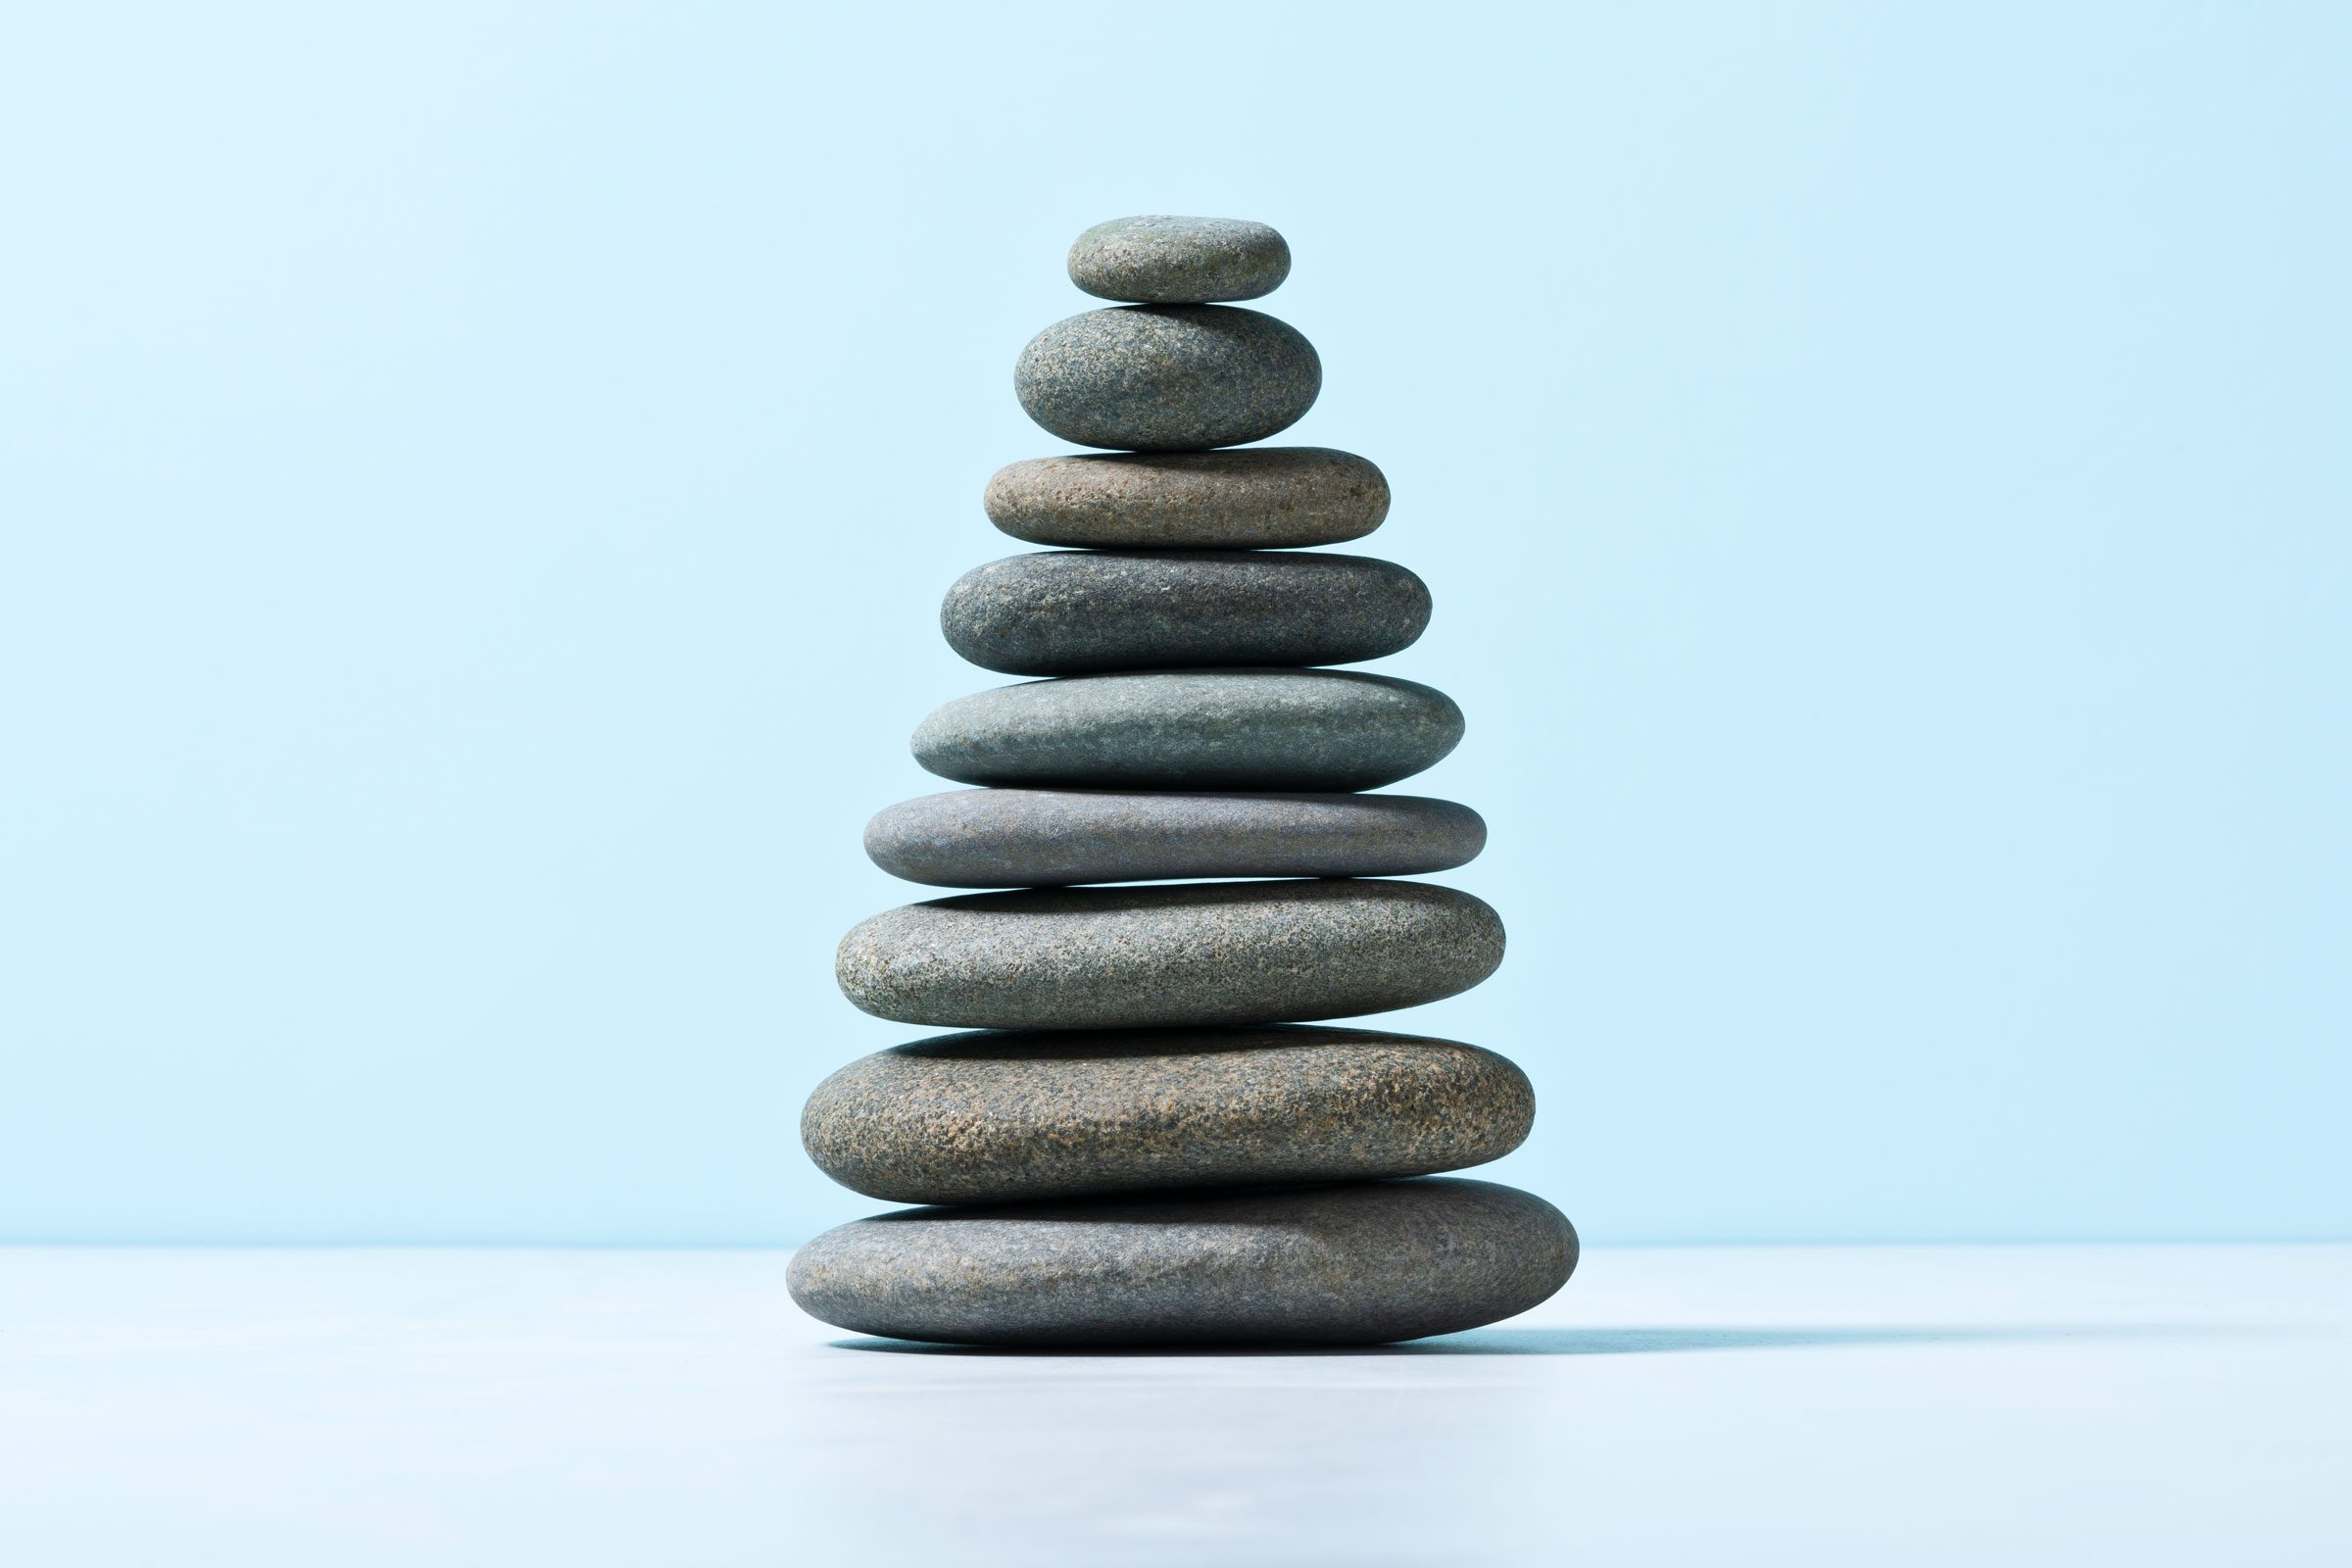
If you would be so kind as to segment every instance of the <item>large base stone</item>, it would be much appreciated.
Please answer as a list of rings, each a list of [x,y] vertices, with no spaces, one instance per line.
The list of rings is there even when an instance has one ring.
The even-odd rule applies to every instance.
[[[789,1265],[788,1287],[805,1311],[848,1331],[895,1338],[987,1345],[1094,1346],[1205,1343],[1383,1343],[1469,1329],[1525,1311],[1553,1295],[1576,1266],[1577,1239],[1567,1219],[1540,1198],[1508,1187],[1450,1177],[1262,1193],[898,1212],[839,1226],[804,1247]]]

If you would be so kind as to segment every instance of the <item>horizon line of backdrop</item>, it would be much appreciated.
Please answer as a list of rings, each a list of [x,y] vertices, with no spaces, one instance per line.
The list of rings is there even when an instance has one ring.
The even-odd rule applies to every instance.
[[[1355,548],[1420,571],[1438,608],[1422,645],[1373,667],[1446,689],[1470,717],[1456,756],[1403,786],[1485,811],[1490,852],[1448,878],[1503,912],[1512,952],[1490,985],[1394,1022],[1496,1048],[1528,1068],[1543,1107],[1527,1148],[1485,1172],[1554,1200],[1593,1242],[2329,1238],[2352,1235],[2346,1099],[2352,371],[2345,172],[2352,9],[2325,5],[1187,7],[1181,28],[1134,7],[81,6],[17,14],[0,54],[0,517],[2,1239],[25,1242],[779,1243],[875,1209],[806,1163],[795,1125],[808,1089],[852,1056],[925,1033],[858,1015],[832,986],[834,943],[863,915],[924,895],[864,862],[864,818],[932,788],[906,740],[933,705],[997,683],[940,642],[938,596],[965,568],[1022,548],[986,524],[977,495],[999,465],[1060,450],[1014,404],[1009,367],[1034,331],[1093,305],[1061,273],[1079,228],[1136,211],[1251,217],[1289,235],[1296,272],[1264,305],[1318,344],[1327,389],[1286,441],[1362,452],[1394,480],[1391,522]]]

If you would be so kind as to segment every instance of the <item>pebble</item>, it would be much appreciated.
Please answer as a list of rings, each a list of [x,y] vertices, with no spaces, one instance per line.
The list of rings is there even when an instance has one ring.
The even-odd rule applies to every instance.
[[[977,693],[943,706],[920,722],[910,742],[916,761],[935,774],[969,784],[1297,791],[1357,791],[1391,784],[1432,766],[1453,749],[1464,731],[1461,711],[1443,692],[1393,677],[1338,670],[1250,669],[1099,674],[1026,683]]]
[[[860,1010],[897,1021],[944,1028],[1062,1029],[1242,1025],[1338,1018],[1422,1004],[1468,990],[1492,974],[1503,956],[1505,934],[1496,912],[1472,895],[1423,882],[1376,880],[1299,880],[1023,890],[966,895],[906,906],[870,917],[850,930],[838,949],[835,972],[842,991]]]
[[[969,662],[1006,674],[1053,675],[1145,668],[1342,664],[1389,656],[1413,644],[1428,624],[1433,602],[1422,579],[1399,565],[1370,558],[1323,553],[1079,551],[1019,555],[976,566],[951,586],[942,605],[941,627],[950,647]]]
[[[1427,1178],[1296,1190],[895,1212],[837,1227],[799,1250],[788,1268],[787,1285],[799,1305],[819,1319],[852,1332],[911,1340],[989,1345],[1074,1346],[1225,1343],[1375,1344],[1466,1330],[1522,1312],[1548,1298],[1572,1274],[1579,1250],[1574,1229],[1550,1203],[1513,1188],[1461,1178]]]
[[[1083,446],[1144,451],[1182,451],[1232,446],[1264,439],[1295,423],[1312,405],[1320,389],[1321,364],[1311,344],[1287,323],[1255,312],[1225,305],[1124,306],[1085,313],[1049,326],[1024,348],[1015,367],[1015,393],[1033,420],[1056,436]]]
[[[908,881],[956,888],[1004,888],[1199,878],[1311,878],[1401,876],[1450,869],[1474,859],[1486,843],[1486,824],[1471,808],[1433,798],[1367,794],[1161,792],[1132,793],[1029,789],[969,789],[925,796],[888,808],[871,819],[863,835],[866,853],[882,869]]]
[[[1153,1190],[1402,1177],[1458,1169],[1499,1158],[1524,1141],[1536,1110],[1532,1088],[1519,1068],[1494,1053],[1450,1041],[1367,1030],[1285,1026],[1259,1029],[982,1033],[941,1037],[870,1054],[831,1074],[809,1098],[800,1126],[809,1157],[836,1181],[868,1197],[910,1203],[988,1203]]]
[[[1069,279],[1084,292],[1105,299],[1145,303],[1196,303],[1256,299],[1276,289],[1287,277],[1292,260],[1287,242],[1275,228],[1254,221],[1189,217],[1138,216],[1096,224],[1082,233],[1069,251]]]
[[[1379,527],[1391,507],[1391,490],[1378,466],[1352,454],[1313,446],[1183,453],[1069,455],[1016,462],[997,471],[986,488],[983,505],[991,521],[1004,532],[1034,543],[1061,547],[1262,549],[1329,545],[1363,537]]]

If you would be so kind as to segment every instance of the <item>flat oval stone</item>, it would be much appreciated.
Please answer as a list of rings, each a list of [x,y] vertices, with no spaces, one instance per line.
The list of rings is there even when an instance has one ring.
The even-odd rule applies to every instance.
[[[1501,1185],[1457,1178],[1427,1178],[1273,1192],[901,1211],[838,1226],[799,1250],[788,1268],[787,1286],[804,1311],[851,1332],[912,1340],[990,1345],[1084,1346],[1205,1343],[1383,1343],[1466,1330],[1523,1312],[1554,1295],[1576,1267],[1579,1242],[1565,1216],[1538,1197]]]
[[[1385,657],[1410,646],[1427,626],[1432,607],[1429,589],[1407,568],[1370,558],[1321,553],[1085,551],[1016,555],[973,568],[949,588],[941,612],[942,634],[957,654],[983,667],[1013,674],[1049,675],[1173,667],[1339,664]]]
[[[1070,249],[1067,266],[1072,282],[1087,293],[1106,299],[1144,303],[1192,303],[1250,300],[1269,293],[1285,281],[1292,263],[1289,247],[1281,234],[1266,224],[1245,220],[1170,216],[1137,216],[1098,224],[1084,231]]]
[[[978,693],[942,706],[919,724],[910,743],[919,764],[936,774],[969,784],[1349,792],[1381,787],[1428,768],[1453,749],[1463,732],[1463,716],[1449,698],[1430,687],[1393,677],[1336,670],[1250,670],[1101,674],[1034,682]]]
[[[986,1203],[1153,1190],[1402,1177],[1462,1168],[1501,1157],[1525,1140],[1536,1106],[1526,1075],[1498,1054],[1455,1042],[1364,1030],[1283,1026],[1263,1029],[981,1033],[941,1037],[867,1055],[827,1077],[807,1102],[800,1129],[809,1157],[833,1179],[868,1197],[912,1203]]]
[[[1494,973],[1504,953],[1504,931],[1496,912],[1470,894],[1422,882],[1362,880],[1248,882],[1026,890],[967,895],[906,906],[872,916],[852,929],[840,945],[835,971],[842,991],[861,1010],[896,1021],[948,1028],[1062,1029],[1240,1025],[1314,1020],[1381,1012],[1432,1002],[1470,989]]]
[[[1379,527],[1391,506],[1391,491],[1379,467],[1358,456],[1324,448],[1295,447],[1200,452],[1071,455],[1022,461],[999,469],[985,489],[986,515],[1004,532],[1034,543],[1063,547],[1257,549],[1327,545],[1362,537]]]
[[[1469,862],[1485,847],[1486,827],[1478,812],[1452,802],[1421,797],[1334,793],[1122,792],[973,788],[925,796],[888,808],[871,819],[863,835],[867,855],[884,870],[910,881],[946,887],[1005,888],[1198,878],[1310,878],[1401,876],[1448,869]]]
[[[1289,324],[1259,313],[1222,305],[1125,306],[1084,313],[1047,327],[1024,348],[1015,366],[1015,391],[1026,413],[1049,432],[1079,445],[1144,451],[1181,451],[1238,445],[1267,438],[1298,420],[1319,394],[1321,369],[1314,348]]]

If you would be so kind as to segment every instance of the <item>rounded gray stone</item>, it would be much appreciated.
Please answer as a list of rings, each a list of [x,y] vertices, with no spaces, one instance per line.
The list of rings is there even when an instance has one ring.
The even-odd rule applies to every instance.
[[[1051,675],[1173,667],[1342,664],[1385,657],[1410,646],[1427,626],[1432,607],[1429,589],[1407,568],[1370,558],[1323,553],[1085,551],[1016,555],[973,568],[949,588],[941,610],[942,632],[953,649],[972,663],[1008,674]]]
[[[1303,335],[1272,317],[1231,306],[1127,306],[1085,313],[1047,327],[1024,348],[1015,366],[1015,391],[1026,413],[1049,432],[1079,445],[1141,451],[1182,451],[1237,445],[1264,439],[1295,423],[1315,402],[1321,379],[1320,360]]]
[[[1382,1343],[1466,1330],[1523,1312],[1552,1296],[1574,1271],[1579,1244],[1566,1216],[1534,1195],[1496,1184],[1454,1177],[1287,1190],[897,1212],[838,1226],[798,1250],[787,1270],[788,1289],[805,1311],[847,1331],[900,1339],[984,1345],[1069,1346],[1225,1343]]]
[[[1268,294],[1286,279],[1292,263],[1288,244],[1278,230],[1254,221],[1192,217],[1135,216],[1094,225],[1080,235],[1068,253],[1068,273],[1075,286],[1099,298],[1143,303],[1196,303],[1250,300]]]
[[[947,703],[920,722],[910,742],[917,762],[935,774],[969,784],[1225,790],[1351,791],[1378,788],[1424,770],[1450,753],[1464,732],[1460,709],[1436,689],[1393,677],[1339,670],[1247,669],[1118,673],[1069,677],[998,688]]]
[[[1500,964],[1506,943],[1500,918],[1482,901],[1456,890],[1409,880],[1304,880],[1022,890],[960,896],[888,909],[853,927],[839,947],[835,970],[842,992],[861,1010],[896,1021],[946,1028],[1060,1029],[1247,1025],[1365,1015],[1433,1002],[1477,986]]]
[[[1044,545],[1088,548],[1197,548],[1254,549],[1329,545],[1361,537],[1379,528],[1391,506],[1391,491],[1379,467],[1358,456],[1324,448],[1291,447],[1201,452],[1067,455],[1013,463],[996,472],[985,489],[984,508],[993,524],[1011,536]]]
[[[1471,861],[1484,848],[1487,827],[1477,812],[1456,803],[1423,797],[1334,793],[1124,792],[974,788],[930,795],[886,808],[864,829],[865,852],[882,869],[912,882],[957,888],[1007,888],[1200,878],[1305,878],[1404,876],[1448,869]]]
[[[912,1203],[985,1203],[1157,1190],[1402,1177],[1457,1169],[1499,1158],[1525,1140],[1536,1104],[1524,1072],[1495,1053],[1449,1041],[1365,1030],[1280,1026],[1262,1029],[981,1033],[941,1037],[870,1054],[831,1074],[808,1101],[800,1126],[812,1160],[836,1181],[868,1197]]]

